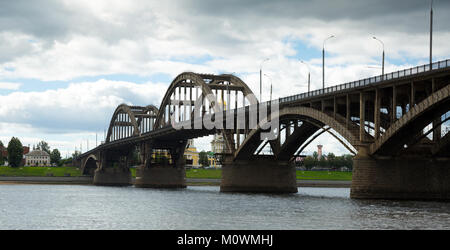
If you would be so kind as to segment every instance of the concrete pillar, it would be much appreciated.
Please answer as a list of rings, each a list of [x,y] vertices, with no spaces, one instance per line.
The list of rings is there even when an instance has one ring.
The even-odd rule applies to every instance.
[[[349,123],[351,118],[350,113],[350,99],[348,93],[346,96],[346,128],[349,128]]]
[[[137,168],[136,175],[135,187],[146,188],[186,188],[186,175],[184,166],[182,167],[174,167],[170,166],[162,167],[146,167],[142,165]]]
[[[333,100],[333,111],[334,119],[336,119],[337,109],[336,95],[335,97],[334,95]]]
[[[375,91],[375,95],[374,114],[374,127],[375,125],[374,131],[374,135],[375,139],[378,139],[380,134],[380,105],[381,101],[380,94],[378,89],[376,89]]]
[[[360,149],[353,162],[353,177],[350,197],[356,199],[387,199],[410,200],[450,200],[450,175],[450,159],[438,159],[430,157],[419,157],[415,156],[378,159],[372,157],[367,154],[367,149]]]
[[[441,136],[441,124],[440,126],[441,121],[441,117],[439,117],[433,120],[433,140],[434,142],[438,142],[440,140]],[[436,91],[436,87],[435,78],[432,78],[432,91],[433,93]]]
[[[360,92],[360,134],[360,140],[362,143],[365,139],[365,97],[363,92]]]
[[[234,161],[226,158],[222,168],[222,180],[220,188],[220,192],[245,192],[268,193],[297,193],[296,175],[295,168],[287,162],[278,162],[271,158],[262,157],[259,159],[244,161]]]
[[[93,183],[94,185],[103,186],[127,186],[132,185],[132,179],[130,170],[127,168],[123,168],[120,167],[116,168],[102,168],[95,170]]]
[[[392,103],[391,116],[391,120],[392,124],[396,121],[397,117],[397,97],[396,99],[397,95],[396,87],[394,84],[393,89]]]

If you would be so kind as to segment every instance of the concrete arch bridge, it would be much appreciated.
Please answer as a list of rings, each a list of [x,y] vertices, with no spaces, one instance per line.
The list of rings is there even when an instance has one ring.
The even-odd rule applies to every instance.
[[[105,143],[81,155],[76,160],[84,174],[94,175],[94,183],[98,185],[131,185],[130,161],[136,148],[139,153],[140,163],[135,184],[138,187],[186,187],[183,153],[189,139],[220,133],[225,137],[226,151],[222,158],[223,170],[221,191],[244,192],[298,192],[292,159],[301,153],[305,147],[321,134],[329,132],[354,154],[353,175],[351,198],[414,199],[427,199],[448,200],[450,196],[450,137],[447,132],[450,113],[450,60],[429,64],[305,93],[285,97],[260,104],[250,88],[239,78],[231,74],[215,75],[186,72],[180,74],[172,82],[159,106],[150,105],[144,107],[122,104],[117,107],[111,119]],[[268,148],[271,154],[264,154]]]

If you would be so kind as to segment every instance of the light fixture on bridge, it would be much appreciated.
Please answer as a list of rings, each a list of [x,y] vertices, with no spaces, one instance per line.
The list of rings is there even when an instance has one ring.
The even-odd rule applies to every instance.
[[[260,98],[259,102],[262,102],[262,67],[263,63],[271,59],[269,58],[267,58],[263,60],[260,65]]]
[[[332,35],[330,36],[324,40],[323,45],[322,55],[323,63],[322,62],[323,70],[322,74],[323,76],[323,89],[325,89],[325,42],[330,39],[335,37],[336,36]]]
[[[265,74],[264,75],[269,78],[271,83],[270,86],[270,101],[272,101],[272,79],[269,75]]]
[[[382,80],[384,80],[384,69],[385,55],[385,51],[384,44],[381,40],[374,36],[373,35],[373,39],[379,41],[382,45],[383,50],[382,55]]]
[[[310,71],[311,73],[309,65],[302,60],[300,60],[301,63],[307,66],[308,70],[308,94],[310,91]]]

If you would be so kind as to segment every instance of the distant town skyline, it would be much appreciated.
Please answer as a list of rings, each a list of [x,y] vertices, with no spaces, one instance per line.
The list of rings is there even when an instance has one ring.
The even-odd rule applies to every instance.
[[[263,77],[262,101],[270,99],[270,81],[274,85],[273,98],[306,92],[309,71],[311,75],[311,90],[322,88],[322,48],[326,49],[326,66],[325,85],[330,86],[381,74],[382,47],[374,36],[383,41],[386,54],[385,73],[429,62],[429,26],[430,2],[421,0],[389,1],[385,0],[356,2],[348,0],[328,1],[265,1],[201,1],[197,0],[177,1],[32,1],[17,0],[0,2],[0,139],[6,147],[12,136],[18,137],[24,146],[32,145],[44,140],[52,148],[58,148],[64,158],[82,145],[84,151],[101,142],[115,108],[121,103],[159,106],[168,86],[174,77],[184,71],[218,74],[232,73],[242,78],[259,98],[259,72],[262,60],[270,58],[262,67],[263,72],[271,77]],[[450,37],[450,1],[434,0],[433,5],[433,61],[450,58],[450,47],[446,44]],[[324,133],[306,148],[305,154],[310,154],[317,149],[318,144],[324,145],[324,154],[332,152],[338,155],[349,152],[334,138]],[[196,139],[198,150],[211,150],[212,136]],[[336,37],[324,44],[324,40],[332,34]]]

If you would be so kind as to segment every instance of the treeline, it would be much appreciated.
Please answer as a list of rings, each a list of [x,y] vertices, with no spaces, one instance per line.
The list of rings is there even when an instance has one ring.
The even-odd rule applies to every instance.
[[[332,153],[330,153],[326,156],[319,157],[317,152],[314,152],[312,156],[308,156],[303,159],[301,166],[303,166],[309,170],[313,168],[314,167],[318,167],[334,169],[338,169],[343,167],[347,167],[351,171],[353,167],[353,157],[352,155],[348,155],[336,156]]]
[[[0,166],[4,165],[6,160],[11,167],[19,167],[22,163],[24,147],[19,139],[15,137],[11,137],[13,138],[9,142],[7,148],[6,146],[7,155],[8,156],[4,157],[2,152],[6,149],[4,145],[0,140]],[[42,141],[37,144],[37,146],[33,146],[33,150],[41,150],[47,152],[50,156],[50,163],[61,167],[64,162],[58,149],[49,150],[51,149],[47,142]]]

